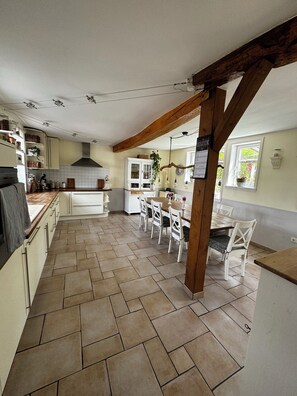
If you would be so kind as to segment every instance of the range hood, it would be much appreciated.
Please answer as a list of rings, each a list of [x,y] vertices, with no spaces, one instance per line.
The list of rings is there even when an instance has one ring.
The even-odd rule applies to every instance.
[[[90,158],[90,143],[82,143],[82,158],[77,161],[70,166],[90,167],[99,167],[101,168],[102,166]]]

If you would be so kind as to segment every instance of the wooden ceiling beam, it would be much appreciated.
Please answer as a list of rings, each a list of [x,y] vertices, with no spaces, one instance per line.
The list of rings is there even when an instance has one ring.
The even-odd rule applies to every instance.
[[[168,112],[155,121],[137,134],[113,146],[113,152],[119,152],[134,148],[153,140],[167,133],[189,121],[200,114],[200,106],[204,101],[208,99],[209,95],[208,91],[202,91]]]
[[[216,127],[214,133],[213,149],[218,152],[222,147],[241,118],[263,83],[273,66],[269,61],[262,59],[255,64],[245,73],[224,113]]]
[[[275,68],[283,66],[297,61],[297,17],[295,17],[274,28],[244,45],[207,67],[193,75],[193,84],[196,86],[204,84],[204,89],[211,89],[212,87],[219,86],[228,81],[246,72],[250,67],[261,59],[265,58],[271,62]]]

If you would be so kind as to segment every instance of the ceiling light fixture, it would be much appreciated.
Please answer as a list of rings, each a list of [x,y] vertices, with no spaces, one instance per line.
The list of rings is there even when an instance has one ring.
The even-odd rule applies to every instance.
[[[95,139],[94,139],[90,142],[95,143],[99,142]]]
[[[30,101],[28,102],[24,102],[26,101],[23,102],[26,106],[27,107],[31,109],[37,109],[36,105]]]
[[[86,95],[87,100],[91,103],[92,103],[96,104],[97,103],[93,95]]]
[[[172,143],[172,140],[181,138],[185,136],[191,136],[192,134],[189,135],[187,131],[183,131],[181,136],[171,137],[170,138],[169,158],[169,163],[166,165],[161,167],[160,170],[161,171],[164,169],[174,167],[177,169],[185,169],[192,168],[195,166],[193,165],[186,166],[178,165],[174,164],[176,163],[171,162]],[[192,132],[195,133],[197,132]]]
[[[42,125],[46,127],[49,127],[51,125],[47,122],[43,122]]]
[[[79,134],[76,133],[72,133],[72,136],[75,137]]]
[[[64,103],[60,100],[58,99],[52,99],[52,100],[56,106],[61,107],[65,107]]]

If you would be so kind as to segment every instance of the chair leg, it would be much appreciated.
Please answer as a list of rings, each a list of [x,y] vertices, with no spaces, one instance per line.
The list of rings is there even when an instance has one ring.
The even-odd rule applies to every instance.
[[[153,239],[154,227],[154,223],[152,223],[151,232],[151,239]]]
[[[241,276],[244,277],[245,275],[245,269],[247,256],[247,252],[242,256],[241,269]]]
[[[147,232],[148,224],[148,219],[146,216],[144,219],[144,232]]]
[[[183,253],[184,240],[180,240],[179,247],[177,262],[180,262],[181,261],[182,251]]]
[[[172,236],[170,233],[169,240],[168,253],[171,253],[172,241]]]
[[[226,281],[228,281],[229,273],[229,258],[225,258],[224,262],[225,270],[225,277],[224,277]]]
[[[139,221],[139,229],[141,229],[142,225],[142,217],[140,214]]]
[[[163,227],[161,226],[159,231],[159,235],[158,244],[161,244],[162,233],[163,231]]]

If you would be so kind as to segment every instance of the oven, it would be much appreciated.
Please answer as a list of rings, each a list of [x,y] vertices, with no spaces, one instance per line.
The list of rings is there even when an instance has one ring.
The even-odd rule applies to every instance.
[[[6,168],[0,167],[0,188],[1,188],[14,184],[18,182],[17,172],[17,168]],[[4,229],[2,217],[2,209],[0,206],[0,269],[1,269],[8,259],[12,253],[9,253],[6,246],[5,241]]]

